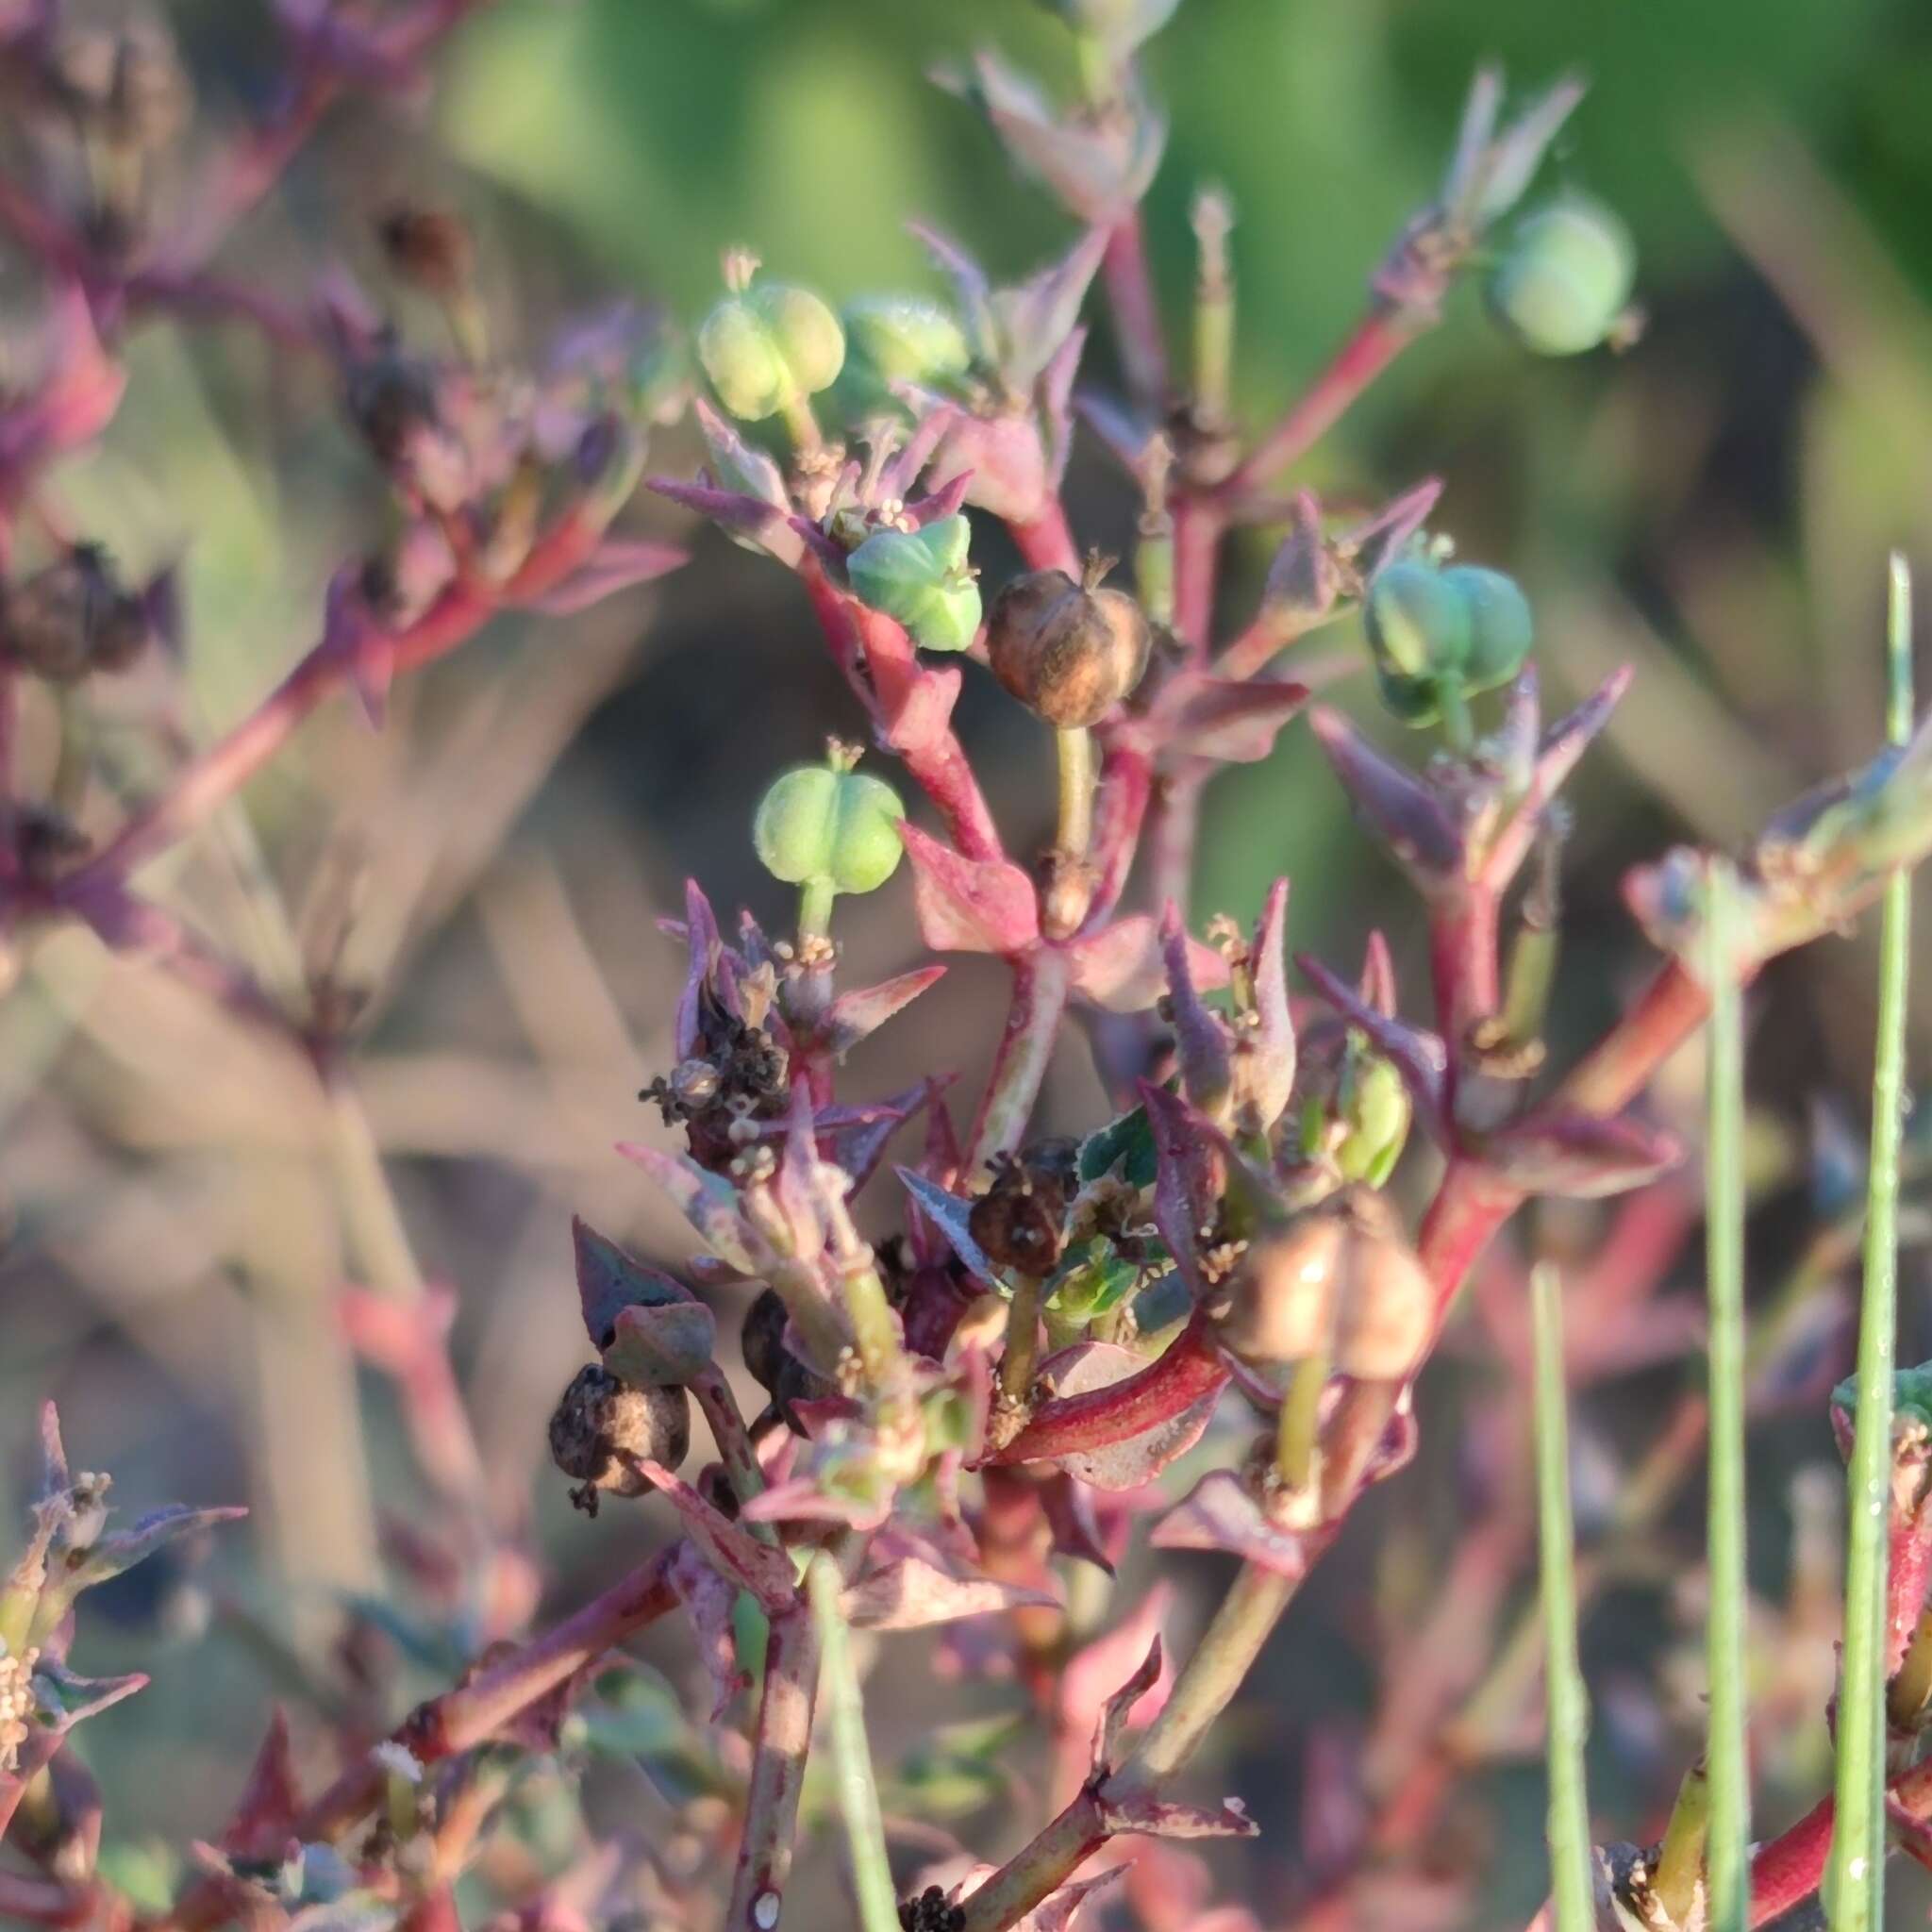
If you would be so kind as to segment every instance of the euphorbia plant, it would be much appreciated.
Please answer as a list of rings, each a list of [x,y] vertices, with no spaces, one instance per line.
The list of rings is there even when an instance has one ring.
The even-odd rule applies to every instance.
[[[1415,1385],[1487,1244],[1525,1201],[1634,1196],[1623,1241],[1683,1227],[1675,1139],[1629,1108],[1663,1059],[1772,957],[1848,921],[1932,846],[1932,742],[1922,733],[1774,822],[1735,868],[1687,851],[1634,875],[1627,895],[1665,961],[1630,1010],[1575,1067],[1549,1068],[1541,1030],[1558,958],[1564,783],[1619,700],[1621,675],[1557,721],[1542,717],[1529,601],[1502,571],[1456,560],[1432,482],[1345,518],[1285,481],[1291,467],[1475,271],[1509,334],[1535,352],[1575,353],[1629,334],[1630,245],[1613,215],[1577,197],[1527,201],[1579,90],[1562,82],[1505,120],[1498,76],[1478,75],[1439,192],[1391,241],[1356,330],[1281,421],[1245,437],[1230,412],[1235,293],[1226,201],[1197,200],[1198,279],[1188,354],[1174,353],[1147,280],[1139,208],[1163,143],[1135,58],[1174,0],[1065,0],[1084,92],[1064,108],[989,55],[958,84],[1079,227],[1060,258],[1004,288],[950,241],[925,236],[946,289],[829,300],[728,255],[724,292],[693,332],[706,474],[652,484],[796,577],[891,785],[842,743],[743,800],[748,837],[799,908],[787,932],[723,922],[695,882],[674,929],[688,959],[670,1058],[644,1090],[681,1145],[624,1148],[690,1220],[697,1251],[666,1271],[578,1224],[574,1254],[589,1351],[551,1420],[551,1452],[581,1507],[651,1511],[672,1541],[544,1637],[501,1641],[305,1800],[278,1726],[203,1874],[149,1915],[173,1927],[275,1921],[325,1900],[414,1925],[448,1924],[528,1760],[608,1724],[628,1691],[606,1657],[653,1619],[688,1618],[718,1693],[708,1722],[661,1710],[646,1757],[698,1763],[730,1879],[639,1864],[655,1924],[771,1931],[784,1919],[818,1707],[865,1932],[1046,1932],[1118,1884],[1150,1924],[1177,1923],[1198,1874],[1166,1840],[1254,1833],[1239,1798],[1199,1802],[1185,1776],[1303,1582],[1373,1489],[1416,1456]],[[79,917],[113,946],[151,948],[263,1024],[291,1030],[340,1094],[340,1041],[142,897],[135,870],[219,809],[325,694],[347,686],[377,715],[391,678],[455,647],[499,608],[567,609],[675,562],[675,552],[611,537],[660,393],[617,330],[589,330],[545,386],[490,364],[459,234],[416,216],[384,226],[397,267],[449,304],[454,360],[411,351],[342,289],[311,319],[204,283],[205,248],[148,256],[17,195],[0,210],[61,285],[61,340],[40,391],[0,419],[8,558],[42,462],[96,429],[119,381],[105,341],[149,304],[225,306],[339,365],[350,414],[395,493],[395,541],[337,577],[317,647],[246,721],[97,840],[11,777],[3,903],[11,927]],[[962,1856],[918,1874],[890,1862],[852,1634],[987,1619],[1054,1737],[1054,1803],[1004,1864]],[[1293,1000],[1283,878],[1250,932],[1189,907],[1201,790],[1228,763],[1319,755],[1424,904],[1431,998],[1420,1006],[1377,934],[1357,972],[1303,957]],[[0,1605],[3,1783],[42,1876],[0,1874],[0,1912],[55,1924],[133,1922],[55,1775],[76,1705],[62,1661],[93,1502],[52,1437],[33,1542]],[[904,858],[924,948],[1002,959],[1011,1001],[984,1091],[956,1116],[944,1051],[887,1101],[841,1094],[844,1057],[934,985],[936,961],[874,986],[843,984],[838,900],[884,886]],[[458,1563],[499,1581],[513,1554],[491,1527],[443,1346],[449,1310],[417,1279],[377,1162],[350,1170],[402,1293],[349,1298],[351,1333],[405,1391],[425,1464],[468,1515]],[[0,617],[7,675],[60,689],[117,669],[173,620],[165,585],[122,586],[90,547],[14,569]],[[1151,1598],[1076,1648],[1066,1600],[1114,1567],[1147,1518],[1145,1544],[1232,1557],[1234,1576],[1191,1656],[1171,1666]],[[951,722],[965,678],[989,675],[1058,778],[1058,815],[1043,850],[1013,851]],[[1927,1710],[1922,1435],[1901,1429],[1888,1661],[1893,1731],[1914,1739]],[[424,4],[394,25],[291,8],[315,92],[407,72],[464,8]],[[1127,564],[1082,549],[1059,496],[1077,414],[1122,458],[1143,508]],[[1035,1117],[1044,1074],[1075,1013],[1093,1020],[1112,1109],[1074,1136],[1043,1137]],[[1660,1866],[1609,1866],[1613,1908],[1689,1932],[1706,1891],[1687,1805]],[[1311,690],[1336,669],[1301,641],[1359,621],[1386,711],[1423,737],[1402,757]],[[614,1912],[590,1858],[493,1900],[536,1925]],[[1258,608],[1223,636],[1219,572],[1230,531],[1283,532]],[[1539,1329],[1545,1521],[1567,1546],[1552,1394],[1562,1366],[1546,1276]],[[1759,1855],[1760,1897],[1779,1907],[1814,1890],[1824,1866],[1814,1825]],[[24,7],[0,46],[35,85],[58,87],[58,9]],[[1126,394],[1081,388],[1091,284],[1103,282]],[[1578,1903],[1577,1686],[1565,1672],[1564,1908]],[[769,1403],[745,1417],[711,1298],[755,1283],[738,1355]],[[1004,524],[1026,568],[988,586],[973,558],[989,520]],[[1592,1333],[1581,1297],[1582,1358],[1630,1350],[1628,1302]],[[1412,1141],[1436,1179],[1419,1218],[1391,1186]],[[693,1397],[717,1454],[687,1474]],[[131,139],[110,86],[95,139]],[[1902,1766],[1890,1794],[1915,1820],[1918,1778]],[[888,1232],[856,1198],[879,1174]]]

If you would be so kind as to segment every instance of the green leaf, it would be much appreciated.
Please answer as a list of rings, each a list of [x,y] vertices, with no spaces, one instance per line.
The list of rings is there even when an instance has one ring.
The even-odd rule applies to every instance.
[[[1137,1107],[1090,1136],[1080,1146],[1077,1175],[1083,1185],[1112,1174],[1136,1190],[1153,1185],[1157,1168],[1153,1135],[1144,1107]]]

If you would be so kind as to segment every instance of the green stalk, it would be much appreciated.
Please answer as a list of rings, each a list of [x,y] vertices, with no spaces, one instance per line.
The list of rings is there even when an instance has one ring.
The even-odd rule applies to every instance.
[[[1744,1248],[1742,994],[1733,967],[1736,880],[1728,862],[1718,861],[1709,870],[1706,975],[1710,1000],[1707,1172],[1707,1246],[1710,1425],[1708,1507],[1709,1608],[1707,1624],[1710,1932],[1746,1932],[1749,1910],[1749,1812],[1744,1641],[1746,1621],[1744,1430]]]
[[[1561,1282],[1555,1266],[1541,1264],[1532,1275],[1535,1368],[1535,1424],[1541,1559],[1541,1591],[1545,1641],[1547,1690],[1548,1841],[1551,1860],[1554,1932],[1591,1932],[1594,1925],[1592,1858],[1584,1757],[1590,1712],[1578,1652],[1574,1542],[1570,1491],[1567,1397],[1562,1338]]]
[[[801,940],[824,936],[827,932],[837,891],[830,876],[820,874],[805,880],[800,889],[796,931]]]
[[[1857,1362],[1855,1439],[1848,1473],[1848,1550],[1838,1727],[1835,1826],[1824,1893],[1833,1932],[1869,1932],[1883,1923],[1886,1724],[1885,1624],[1896,1309],[1898,1198],[1910,921],[1910,874],[1902,870],[1889,882],[1884,898],[1872,1128]],[[1910,579],[1906,560],[1895,552],[1890,562],[1888,738],[1896,746],[1909,738],[1912,719]]]
[[[822,1679],[826,1698],[835,1774],[852,1869],[860,1932],[899,1932],[896,1892],[888,1862],[882,1818],[865,1727],[861,1692],[853,1662],[841,1599],[844,1583],[835,1559],[823,1554],[812,1561],[806,1581],[822,1649]]]

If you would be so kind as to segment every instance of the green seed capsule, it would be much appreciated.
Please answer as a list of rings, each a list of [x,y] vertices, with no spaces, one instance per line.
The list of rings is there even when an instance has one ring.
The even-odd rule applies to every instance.
[[[869,892],[884,883],[897,867],[903,849],[899,827],[904,807],[890,786],[878,779],[827,764],[789,771],[773,784],[758,806],[754,824],[754,841],[760,861],[776,878],[789,883],[826,882],[833,891],[849,893]]]
[[[855,301],[844,311],[844,323],[854,358],[883,384],[900,380],[932,386],[964,375],[972,362],[971,351],[962,328],[952,315],[934,303],[911,296],[876,296]]]
[[[763,420],[826,388],[838,376],[845,357],[844,334],[836,315],[821,298],[807,290],[781,283],[753,283],[728,295],[713,308],[697,332],[697,355],[719,397],[730,414],[747,421]]]
[[[1468,608],[1470,625],[1469,653],[1464,667],[1464,689],[1470,693],[1489,691],[1508,683],[1522,670],[1533,641],[1533,625],[1529,604],[1515,581],[1502,573],[1477,566],[1458,566],[1443,573],[1443,582],[1461,595]]]
[[[958,651],[971,646],[981,621],[981,596],[969,562],[970,526],[964,514],[954,514],[914,532],[882,528],[870,536],[846,559],[851,588],[869,606],[899,621],[917,643],[933,650]]]
[[[1488,275],[1487,296],[1491,313],[1503,327],[1532,352],[1551,356],[1573,355],[1593,348],[1606,339],[1629,301],[1635,275],[1634,245],[1621,218],[1594,200],[1573,195],[1537,210],[1520,223]]]
[[[1444,672],[1459,672],[1470,651],[1470,608],[1468,601],[1434,566],[1419,561],[1397,561],[1379,571],[1370,584],[1364,613],[1368,637],[1378,668],[1388,675],[1431,681]]]

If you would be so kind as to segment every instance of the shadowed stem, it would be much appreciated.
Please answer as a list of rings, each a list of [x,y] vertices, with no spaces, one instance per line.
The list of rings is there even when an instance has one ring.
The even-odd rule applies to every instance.
[[[812,1561],[806,1580],[821,1654],[840,1808],[845,1827],[861,1932],[898,1932],[897,1899],[887,1856],[882,1817],[865,1726],[861,1690],[851,1653],[849,1634],[840,1600],[844,1583],[834,1558],[822,1554]]]
[[[819,1634],[809,1610],[802,1604],[771,1620],[744,1823],[724,1924],[728,1932],[773,1932],[779,1919],[791,1863],[821,1660]]]
[[[968,1174],[985,1174],[996,1155],[1012,1153],[1021,1145],[1051,1057],[1069,991],[1068,969],[1063,957],[1051,946],[1040,946],[1013,962],[1013,989],[1007,1022],[974,1131],[968,1160]]]

